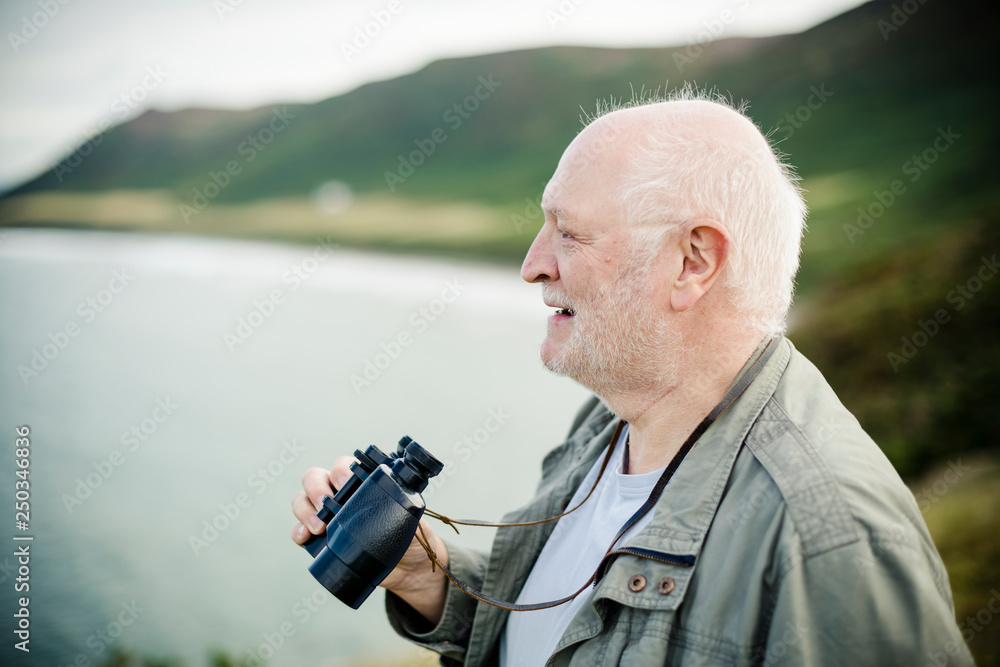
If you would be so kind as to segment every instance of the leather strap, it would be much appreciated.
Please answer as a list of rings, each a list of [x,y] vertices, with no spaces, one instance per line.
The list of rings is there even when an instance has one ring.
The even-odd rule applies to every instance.
[[[558,515],[544,519],[527,522],[503,523],[488,522],[476,520],[454,520],[428,509],[425,510],[425,515],[436,519],[449,526],[459,535],[457,525],[464,525],[478,527],[518,527],[536,525],[557,520],[572,513],[584,505],[593,493],[611,460],[615,447],[625,423],[620,420],[612,438],[611,443],[605,456],[597,476],[590,490],[584,499],[574,507]]]
[[[763,368],[777,347],[775,339],[771,339],[752,365],[731,388],[723,399],[702,421],[688,437],[661,475],[648,498],[619,531],[595,571],[583,586],[567,597],[545,602],[521,604],[500,600],[472,587],[458,579],[448,568],[441,563],[420,527],[415,537],[427,553],[433,567],[440,567],[453,585],[477,600],[509,611],[531,611],[549,608],[569,602],[601,579],[612,559],[624,551],[615,551],[614,547],[631,528],[654,507],[672,477],[692,447],[725,410],[747,389]],[[457,521],[429,511],[425,513],[446,523],[458,532],[454,524],[477,526],[504,527],[529,526],[556,520],[576,510],[590,497],[597,485],[596,480],[594,485],[583,501],[575,507],[557,516],[537,521],[516,523],[491,523],[475,521]],[[625,422],[620,420],[597,478],[599,482],[609,462]]]

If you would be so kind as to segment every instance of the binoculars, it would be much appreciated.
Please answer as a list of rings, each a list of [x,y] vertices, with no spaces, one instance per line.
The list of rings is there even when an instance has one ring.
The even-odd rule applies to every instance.
[[[353,609],[358,609],[373,591],[396,566],[413,540],[425,507],[421,494],[431,478],[442,472],[443,464],[407,435],[400,440],[395,454],[387,455],[373,445],[363,451],[355,450],[357,461],[351,464],[352,477],[332,496],[325,495],[317,515],[327,526],[325,533],[313,536],[302,545],[315,558],[308,570],[329,592]]]

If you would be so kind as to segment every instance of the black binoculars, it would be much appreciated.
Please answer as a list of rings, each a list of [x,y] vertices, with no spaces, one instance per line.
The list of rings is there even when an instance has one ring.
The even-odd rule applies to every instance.
[[[429,480],[441,472],[443,464],[407,435],[400,440],[395,454],[387,455],[373,445],[363,451],[355,450],[356,462],[351,465],[352,477],[332,496],[324,496],[317,517],[327,524],[326,532],[312,537],[302,545],[315,559],[309,568],[310,573],[331,593],[353,609],[357,609],[396,566],[413,540],[425,507],[421,493],[427,486]]]

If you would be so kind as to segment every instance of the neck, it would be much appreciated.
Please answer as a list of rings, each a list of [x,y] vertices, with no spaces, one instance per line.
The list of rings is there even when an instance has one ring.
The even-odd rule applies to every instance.
[[[723,398],[731,385],[760,342],[759,336],[749,337],[742,345],[735,345],[730,341],[726,345],[712,346],[706,345],[689,352],[678,366],[677,381],[671,384],[603,395],[598,393],[613,412],[629,424],[629,474],[641,474],[653,471],[666,466],[698,425]]]

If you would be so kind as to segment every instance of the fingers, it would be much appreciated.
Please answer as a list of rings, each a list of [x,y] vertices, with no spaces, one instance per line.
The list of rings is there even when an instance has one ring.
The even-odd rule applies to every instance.
[[[308,528],[308,532],[315,534],[321,534],[325,529],[325,525],[316,515],[317,509],[317,505],[312,502],[304,491],[300,491],[293,497],[292,504],[293,513],[298,520]]]
[[[303,543],[309,536],[321,534],[326,528],[325,524],[315,516],[322,503],[322,498],[327,495],[331,495],[351,477],[350,464],[356,460],[348,455],[337,458],[330,470],[314,467],[307,470],[302,477],[303,491],[298,492],[292,499],[293,513],[300,523],[293,527],[292,540],[299,544]]]
[[[310,530],[300,523],[293,527],[291,536],[295,543],[301,545],[306,541],[311,534]]]
[[[316,467],[308,469],[303,475],[302,480],[303,493],[306,498],[312,505],[314,512],[318,509],[321,504],[323,496],[334,493],[330,480],[330,471]]]

